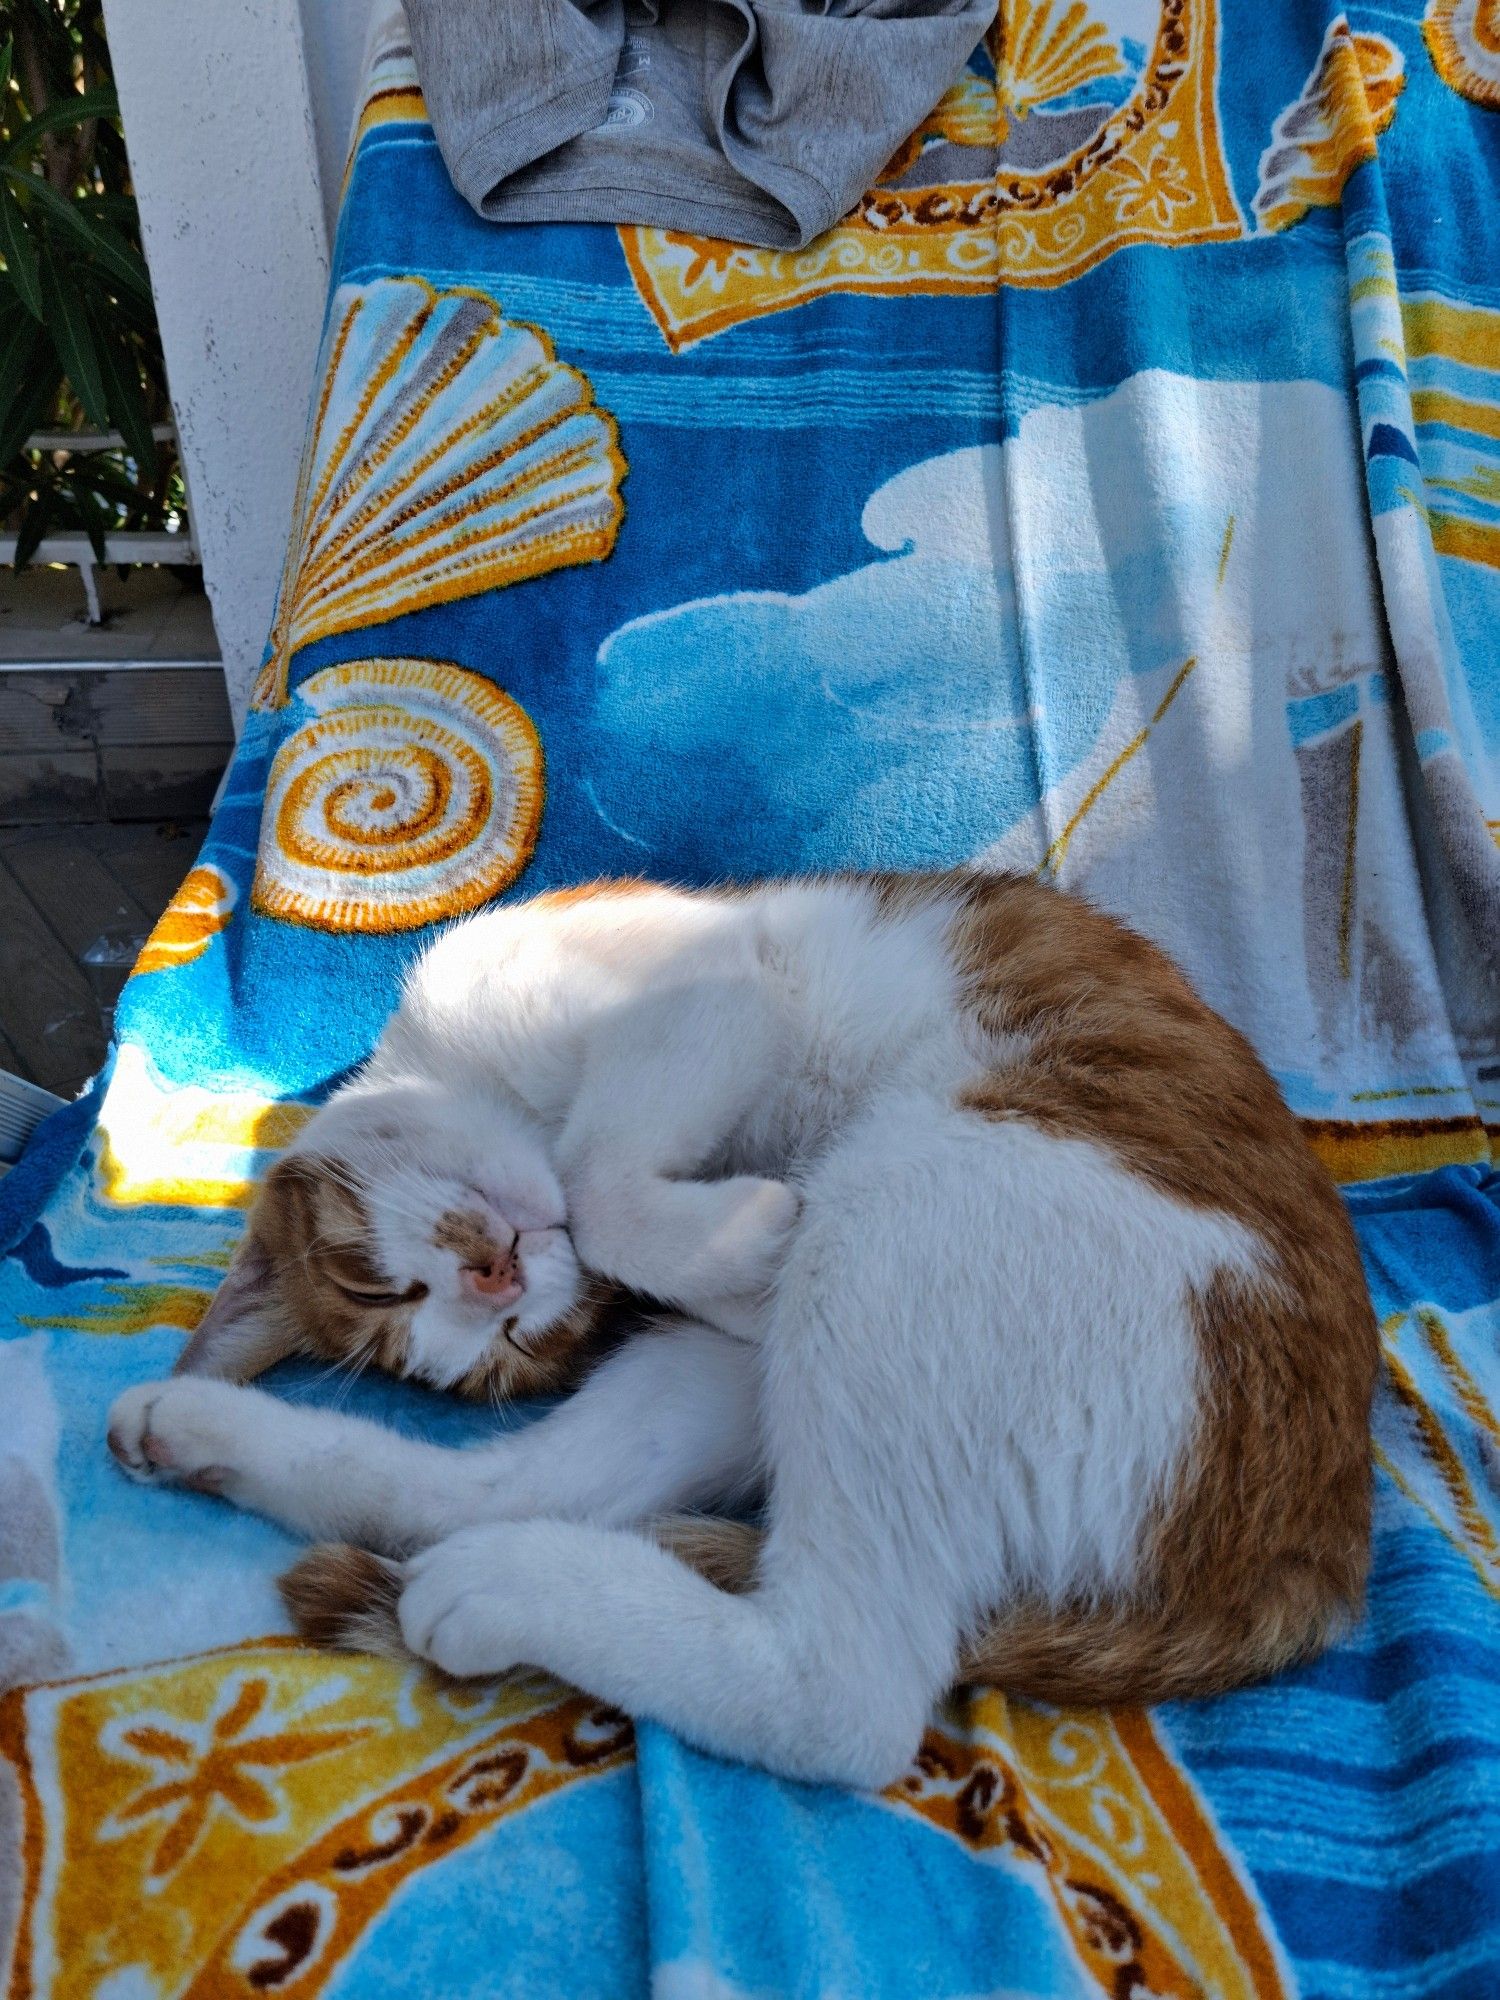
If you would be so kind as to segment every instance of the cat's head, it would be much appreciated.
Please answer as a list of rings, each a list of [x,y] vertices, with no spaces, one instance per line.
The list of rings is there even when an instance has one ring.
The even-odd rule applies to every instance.
[[[291,1353],[382,1369],[476,1396],[536,1393],[570,1381],[611,1300],[608,1289],[588,1277],[578,1264],[566,1226],[565,1201],[540,1134],[521,1109],[502,1097],[481,1101],[440,1084],[369,1079],[355,1082],[319,1111],[262,1185],[229,1272],[178,1365],[180,1370],[246,1381]]]

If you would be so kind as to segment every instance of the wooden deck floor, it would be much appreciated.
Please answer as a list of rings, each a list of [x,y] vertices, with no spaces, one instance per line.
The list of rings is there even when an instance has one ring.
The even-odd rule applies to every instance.
[[[113,1006],[139,946],[192,864],[207,829],[206,819],[175,821],[0,827],[0,1066],[65,1097],[73,1097],[102,1062],[111,1031]]]

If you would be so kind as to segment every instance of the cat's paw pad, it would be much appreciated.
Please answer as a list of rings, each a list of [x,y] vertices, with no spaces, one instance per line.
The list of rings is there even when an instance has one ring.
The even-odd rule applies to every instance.
[[[467,1547],[460,1536],[418,1557],[409,1565],[397,1612],[404,1642],[411,1651],[457,1679],[482,1678],[502,1673],[517,1663],[506,1627],[505,1598],[481,1547]]]
[[[144,1482],[183,1484],[205,1492],[223,1493],[232,1477],[233,1424],[223,1400],[227,1385],[186,1378],[142,1384],[125,1391],[110,1409],[107,1433],[108,1448],[127,1475]]]

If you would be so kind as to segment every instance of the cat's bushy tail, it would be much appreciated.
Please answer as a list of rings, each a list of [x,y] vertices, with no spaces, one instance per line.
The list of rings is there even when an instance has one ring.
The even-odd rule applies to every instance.
[[[329,1543],[313,1546],[279,1580],[280,1595],[300,1635],[314,1644],[348,1651],[367,1652],[403,1660],[410,1658],[399,1623],[398,1608],[401,1589],[401,1565],[353,1545]]]
[[[1024,1605],[1003,1612],[964,1646],[956,1679],[962,1684],[987,1684],[1050,1703],[1085,1706],[1140,1705],[1217,1693],[1268,1676],[1323,1649],[1349,1621],[1348,1601],[1307,1563],[1291,1562],[1270,1570],[1249,1602],[1225,1603],[1195,1613],[1142,1607],[1060,1610]],[[679,1514],[652,1523],[654,1538],[719,1588],[742,1593],[754,1584],[761,1539],[759,1531],[734,1521]]]

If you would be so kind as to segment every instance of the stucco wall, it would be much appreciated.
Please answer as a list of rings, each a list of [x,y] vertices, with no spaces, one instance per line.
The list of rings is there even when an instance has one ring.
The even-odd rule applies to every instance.
[[[332,230],[373,0],[105,0],[105,14],[204,571],[236,722],[242,716],[274,609],[319,338]]]
[[[105,0],[105,14],[190,497],[232,708],[241,717],[269,625],[285,546],[328,275],[328,237],[304,60],[300,0]]]

